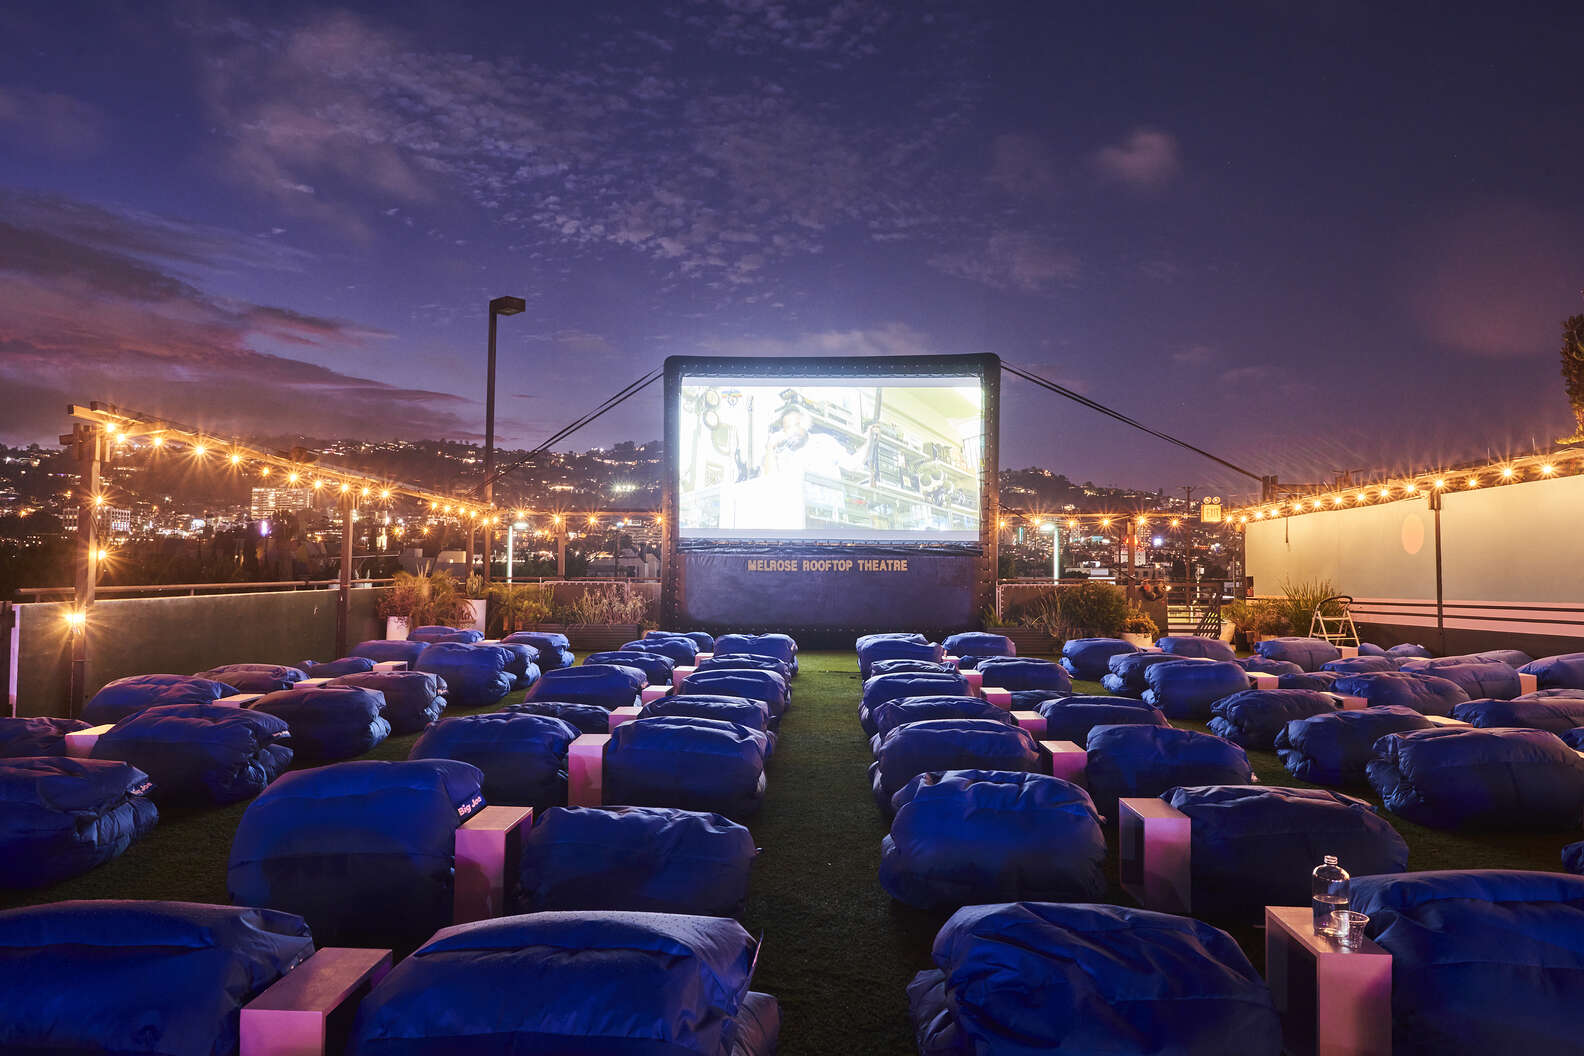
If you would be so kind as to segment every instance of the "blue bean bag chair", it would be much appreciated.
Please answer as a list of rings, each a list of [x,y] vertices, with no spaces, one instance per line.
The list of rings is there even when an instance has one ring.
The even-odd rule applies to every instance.
[[[300,761],[332,762],[364,754],[385,740],[391,734],[391,724],[383,717],[385,699],[379,691],[353,686],[333,686],[326,685],[288,690],[267,695],[251,706],[252,711],[274,715],[284,720],[291,730],[291,744]]]
[[[1070,692],[1050,689],[1040,689],[1036,690],[1018,690],[1010,692],[1010,710],[1023,711],[1037,710],[1039,706],[1048,701],[1067,699],[1075,695]]]
[[[982,677],[982,687],[1010,690],[1053,690],[1068,693],[1072,692],[1072,678],[1065,669],[1056,663],[1038,658],[1012,657],[988,657],[981,660],[976,668]]]
[[[1109,673],[1100,680],[1103,686],[1110,692],[1117,695],[1139,698],[1149,688],[1145,673],[1149,668],[1162,664],[1192,662],[1187,658],[1165,653],[1144,652],[1113,655],[1108,662]]]
[[[323,945],[408,947],[452,921],[455,830],[484,806],[481,771],[469,764],[451,760],[382,761],[359,760],[288,773],[247,806],[234,835],[227,872],[228,895],[234,904],[271,907],[302,915]]]
[[[576,661],[575,653],[571,649],[569,639],[563,634],[556,632],[523,631],[510,634],[501,639],[503,644],[526,644],[535,648],[539,654],[537,662],[542,672],[546,672],[572,666]]]
[[[1361,697],[1370,708],[1390,705],[1408,707],[1427,715],[1450,716],[1453,707],[1470,699],[1467,693],[1458,683],[1426,673],[1399,671],[1373,673],[1340,677],[1333,682],[1331,691],[1339,695]]]
[[[1369,780],[1389,811],[1431,828],[1577,829],[1584,814],[1584,759],[1554,734],[1540,730],[1446,727],[1385,736],[1377,742],[1367,769]]]
[[[1320,670],[1326,663],[1341,659],[1341,650],[1327,640],[1305,637],[1278,637],[1265,639],[1255,645],[1255,651],[1262,657],[1294,663],[1306,671]]]
[[[1325,693],[1303,690],[1270,690],[1254,689],[1243,691],[1217,701],[1212,707],[1213,715],[1208,724],[1211,732],[1243,747],[1269,751],[1274,747],[1277,736],[1291,721],[1334,712],[1338,708],[1335,698]]]
[[[1524,665],[1519,669],[1521,673],[1536,676],[1538,689],[1563,689],[1584,690],[1584,652],[1552,656],[1536,660]]]
[[[1302,689],[1326,692],[1332,691],[1335,683],[1340,676],[1334,672],[1305,672],[1307,673],[1283,675],[1279,676],[1277,688],[1284,689]]]
[[[1389,655],[1384,647],[1370,643],[1362,642],[1357,646],[1357,651],[1359,656],[1375,656],[1380,657]]]
[[[1509,700],[1479,699],[1455,706],[1452,713],[1454,718],[1479,728],[1508,727],[1546,730],[1559,736],[1584,725],[1584,692],[1563,689],[1559,695],[1544,695],[1546,691]]]
[[[287,666],[248,663],[224,665],[205,671],[196,673],[194,677],[221,683],[234,687],[239,693],[268,693],[287,689],[307,676],[301,669]]]
[[[774,999],[748,990],[758,950],[754,939],[730,918],[663,913],[577,911],[535,913],[475,922],[434,937],[388,974],[361,1003],[347,1056],[508,1056],[594,1054],[633,1056],[772,1056],[779,1033],[779,1014]]]
[[[895,900],[922,909],[939,910],[996,901],[1035,899],[1064,902],[1104,900],[1107,888],[1104,872],[1106,845],[1100,820],[1086,791],[1066,781],[1038,773],[976,770],[951,770],[920,775],[907,783],[894,798],[897,813],[881,846],[880,883]]]
[[[481,641],[485,635],[477,629],[460,629],[448,626],[430,625],[410,630],[408,636],[409,640],[421,641],[428,644],[441,643],[453,643],[468,644]]]
[[[1015,645],[1009,637],[987,632],[971,632],[955,633],[945,638],[942,645],[948,655],[985,657],[992,656],[1009,656],[1016,655]]]
[[[1091,681],[1099,681],[1109,670],[1108,663],[1111,656],[1134,653],[1137,649],[1134,645],[1121,639],[1098,637],[1069,639],[1062,646],[1061,666],[1075,678]]]
[[[512,690],[513,677],[506,667],[506,654],[501,650],[475,648],[469,643],[442,643],[427,646],[414,666],[415,670],[439,676],[446,683],[448,704],[453,708],[472,709],[494,706]],[[541,690],[545,680],[541,678],[530,692],[543,697]]]
[[[1031,1056],[1035,1054],[1157,1054],[1169,1056],[1280,1056],[1283,1030],[1266,985],[1229,934],[1190,918],[1114,906],[1025,902],[969,906],[957,911],[937,933],[931,957],[936,968],[918,973],[907,989],[919,1056]]]
[[[511,713],[489,714],[447,718],[431,726],[412,746],[408,759],[454,759],[474,765],[483,773],[483,793],[488,804],[531,807],[540,810],[566,803],[568,748],[581,732],[565,720],[538,715]]]
[[[860,723],[866,735],[873,736],[877,731],[873,718],[873,710],[881,704],[913,697],[961,697],[970,695],[967,680],[957,673],[941,674],[924,672],[875,676],[865,681],[859,711]]]
[[[677,666],[692,666],[696,663],[699,650],[695,642],[687,638],[661,638],[646,638],[625,643],[619,647],[621,651],[634,651],[649,652],[667,657]]]
[[[1253,773],[1243,748],[1212,735],[1190,730],[1141,724],[1094,726],[1087,739],[1086,779],[1091,797],[1102,815],[1115,821],[1119,797],[1153,797],[1179,785],[1247,784],[1253,782]]]
[[[0,760],[0,888],[37,888],[83,873],[116,857],[153,828],[159,815],[156,806],[146,795],[151,786],[146,774],[127,763],[105,760],[56,757],[27,757]],[[8,1003],[21,977],[8,971],[6,987],[0,989],[0,1003]],[[5,1015],[0,1015],[0,1040],[5,1038]],[[61,991],[61,995],[77,992],[75,987]]]
[[[741,913],[747,897],[750,868],[758,852],[749,830],[717,813],[704,813],[669,808],[627,806],[606,808],[552,808],[537,816],[523,843],[517,912],[596,910],[673,913],[728,917]]]
[[[293,760],[295,740],[284,718],[249,709],[213,704],[164,705],[148,709],[126,719],[98,738],[93,750],[93,758],[125,762],[145,773],[154,784],[153,797],[164,804],[223,805],[253,798],[285,771]]]
[[[694,672],[683,679],[678,691],[687,694],[739,696],[762,701],[768,705],[773,719],[778,722],[790,705],[790,686],[777,672],[766,670],[725,668]]]
[[[604,799],[607,804],[666,807],[720,813],[733,818],[748,818],[760,808],[766,789],[764,762],[768,744],[764,734],[730,722],[679,716],[640,719],[620,725],[612,733],[604,754]]]
[[[888,816],[893,810],[893,797],[912,779],[923,773],[950,770],[999,770],[1019,772],[1040,772],[1044,767],[1037,741],[1029,732],[1009,723],[985,719],[932,719],[903,724],[895,728],[880,741],[869,773],[876,805]]]
[[[1393,646],[1386,650],[1388,656],[1404,660],[1414,658],[1428,658],[1433,655],[1426,647],[1416,644],[1403,643]]]
[[[645,632],[644,638],[675,637],[687,638],[693,642],[700,653],[713,653],[715,648],[715,639],[711,634],[701,631],[679,632],[655,630]]]
[[[898,640],[911,641],[922,644],[928,642],[926,636],[917,632],[881,632],[859,636],[855,642],[855,649],[860,652],[868,645],[879,640]]]
[[[1190,880],[1192,912],[1196,915],[1254,923],[1262,920],[1265,906],[1306,905],[1312,897],[1312,869],[1329,854],[1354,876],[1402,872],[1408,864],[1408,846],[1396,830],[1365,801],[1330,790],[1217,785],[1175,788],[1159,797],[1191,819]]]
[[[477,643],[477,648],[502,650],[506,654],[505,669],[512,677],[512,690],[527,690],[541,677],[541,669],[537,666],[538,650],[534,647],[524,643],[505,643]]]
[[[1146,669],[1145,678],[1149,688],[1141,695],[1144,701],[1160,708],[1167,717],[1209,717],[1214,702],[1250,688],[1248,673],[1236,661],[1214,661],[1204,663],[1159,665]]]
[[[1577,1015],[1584,998],[1584,878],[1556,873],[1497,870],[1468,870],[1354,878],[1351,888],[1351,907],[1369,915],[1368,936],[1392,955],[1392,1052],[1397,1056],[1442,1056],[1453,1053],[1577,1054],[1584,1051]]]
[[[408,640],[369,640],[360,643],[351,651],[351,655],[367,658],[377,663],[392,662],[405,662],[412,668],[428,643]]]
[[[673,716],[699,718],[734,723],[763,734],[766,742],[766,759],[773,755],[777,738],[775,720],[767,702],[739,696],[699,694],[674,694],[642,706],[639,718]]]
[[[1008,725],[1017,725],[1011,713],[979,697],[951,695],[934,695],[930,696],[911,696],[880,703],[870,710],[868,721],[875,731],[871,738],[871,748],[875,749],[892,730],[907,723],[936,719],[985,719]]]
[[[593,734],[604,734],[610,731],[610,711],[597,705],[572,702],[552,701],[526,701],[505,706],[503,713],[516,714],[543,715],[563,720],[574,726],[580,733]]]
[[[1402,670],[1406,673],[1434,676],[1457,684],[1470,699],[1483,698],[1512,699],[1522,693],[1522,686],[1516,669],[1498,660],[1473,660],[1463,663],[1451,663],[1434,660],[1410,660],[1405,663]]]
[[[234,695],[240,691],[229,684],[204,678],[164,674],[151,674],[118,679],[106,685],[85,705],[81,716],[90,726],[113,723],[148,707],[172,704],[206,704],[223,697]]]
[[[616,650],[591,653],[583,661],[583,666],[610,664],[638,669],[644,672],[650,686],[671,687],[673,679],[674,665],[669,658],[658,653],[636,650]]]
[[[1577,875],[1584,874],[1584,840],[1570,844],[1563,848],[1561,856],[1564,870],[1569,873]]]
[[[770,633],[758,635],[730,634],[717,638],[715,655],[730,655],[739,654],[768,656],[788,664],[795,678],[798,671],[798,647],[793,638],[785,634]]]
[[[1575,728],[1562,735],[1564,742],[1576,750],[1584,750],[1584,728]]]
[[[0,912],[0,974],[7,982],[0,994],[0,1048],[9,1053],[180,1054],[184,1056],[228,1056],[238,1051],[241,1009],[314,952],[314,942],[301,918],[267,909],[153,901],[105,900],[60,902]]]
[[[1272,674],[1277,676],[1302,674],[1305,670],[1297,664],[1290,661],[1268,659],[1258,655],[1241,659],[1237,662],[1248,672],[1255,673]]]
[[[546,672],[526,696],[528,700],[562,701],[596,705],[609,711],[621,707],[636,706],[640,701],[641,692],[648,684],[647,676],[641,669],[614,665],[597,665],[566,668]]]
[[[65,734],[90,728],[90,724],[81,720],[41,717],[0,717],[0,759],[34,756],[66,756]]]
[[[1317,784],[1337,787],[1362,784],[1367,781],[1366,767],[1373,754],[1373,743],[1388,734],[1433,728],[1434,724],[1419,711],[1402,705],[1384,705],[1365,709],[1330,712],[1291,721],[1276,735],[1275,748],[1284,765],[1295,777]]]
[[[393,734],[402,735],[420,732],[440,717],[448,705],[444,696],[448,688],[443,678],[434,674],[415,671],[391,671],[344,675],[332,680],[328,685],[354,687],[380,693],[385,698],[386,707],[381,716],[389,723]]]
[[[1381,672],[1398,670],[1401,662],[1391,657],[1379,656],[1361,656],[1344,658],[1328,662],[1321,667],[1322,671],[1333,672],[1340,676]]]
[[[932,642],[916,642],[904,639],[881,639],[870,643],[858,651],[860,677],[866,679],[870,676],[874,664],[878,661],[903,659],[936,662],[940,662],[946,653],[940,644]]]
[[[326,662],[303,661],[298,666],[311,678],[335,678],[343,675],[372,672],[374,668],[374,661],[366,657],[352,656]]]
[[[936,673],[951,674],[964,668],[953,666],[944,662],[902,659],[876,661],[869,667],[869,677],[891,674],[916,673]]]
[[[1467,654],[1469,659],[1491,661],[1503,663],[1516,669],[1519,669],[1535,661],[1528,654],[1516,649],[1493,649]]]
[[[1073,696],[1046,700],[1033,709],[1046,719],[1046,729],[1042,740],[1069,741],[1080,746],[1085,745],[1090,732],[1095,726],[1137,724],[1160,726],[1169,726],[1168,720],[1157,708],[1139,701],[1100,696]]]
[[[1216,660],[1236,660],[1236,653],[1228,643],[1199,636],[1167,636],[1158,639],[1156,644],[1163,652],[1177,656]]]
[[[791,695],[790,683],[792,678],[791,666],[772,657],[735,654],[726,656],[716,656],[700,661],[696,664],[695,671],[724,670],[766,670],[777,674],[789,683],[788,693],[789,699]]]

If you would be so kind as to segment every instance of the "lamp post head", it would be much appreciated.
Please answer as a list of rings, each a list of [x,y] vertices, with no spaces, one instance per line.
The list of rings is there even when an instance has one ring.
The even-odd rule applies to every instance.
[[[524,298],[509,296],[502,296],[493,299],[488,303],[491,313],[497,315],[515,315],[524,312],[526,307]]]

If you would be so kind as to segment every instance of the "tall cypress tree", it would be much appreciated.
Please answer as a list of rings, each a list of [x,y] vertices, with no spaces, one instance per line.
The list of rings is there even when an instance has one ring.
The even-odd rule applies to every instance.
[[[1566,389],[1576,421],[1577,428],[1573,436],[1563,438],[1562,442],[1573,442],[1584,441],[1584,315],[1574,315],[1563,322],[1563,343],[1561,351],[1561,367]]]

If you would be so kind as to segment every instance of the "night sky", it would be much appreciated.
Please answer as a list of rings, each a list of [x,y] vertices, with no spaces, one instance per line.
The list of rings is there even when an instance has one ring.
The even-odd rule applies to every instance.
[[[351,6],[17,2],[0,12],[0,440],[54,441],[68,401],[107,400],[237,435],[480,437],[486,301],[503,293],[526,297],[527,313],[501,321],[501,442],[528,446],[672,354],[857,354],[993,352],[1258,471],[1300,481],[1341,469],[1407,468],[1523,448],[1572,431],[1556,363],[1561,318],[1584,310],[1583,5],[1303,3],[1135,4],[705,0]],[[1038,464],[1110,485],[1248,487],[1222,469],[1006,378],[1002,465]],[[569,441],[576,448],[660,435],[659,386]]]

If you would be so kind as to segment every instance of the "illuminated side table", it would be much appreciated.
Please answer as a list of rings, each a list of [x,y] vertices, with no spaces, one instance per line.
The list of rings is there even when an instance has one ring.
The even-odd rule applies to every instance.
[[[1265,913],[1266,935],[1266,977],[1276,1008],[1282,1019],[1285,1052],[1292,1056],[1392,1056],[1392,955],[1368,939],[1362,939],[1358,950],[1346,950],[1327,937],[1314,934],[1311,907],[1267,907]]]

